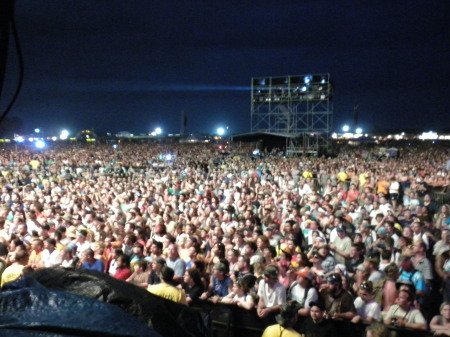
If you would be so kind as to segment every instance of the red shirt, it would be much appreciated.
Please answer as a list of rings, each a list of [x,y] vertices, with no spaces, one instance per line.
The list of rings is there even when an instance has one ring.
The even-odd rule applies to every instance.
[[[114,278],[124,280],[128,279],[131,275],[132,273],[130,268],[117,268],[115,275],[114,273]]]

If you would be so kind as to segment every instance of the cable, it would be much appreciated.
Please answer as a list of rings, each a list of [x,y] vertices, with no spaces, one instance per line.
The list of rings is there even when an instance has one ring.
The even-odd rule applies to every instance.
[[[19,77],[16,89],[13,96],[11,100],[4,111],[1,115],[0,120],[0,126],[3,121],[11,109],[17,99],[22,87],[24,75],[24,67],[23,56],[17,31],[14,16],[14,12],[11,18],[11,26],[16,52],[18,58],[19,66]]]

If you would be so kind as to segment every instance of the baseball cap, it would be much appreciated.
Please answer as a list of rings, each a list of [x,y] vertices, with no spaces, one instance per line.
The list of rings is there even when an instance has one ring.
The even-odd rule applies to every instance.
[[[314,276],[308,267],[305,267],[301,269],[297,272],[297,275],[306,279],[312,280]]]
[[[336,273],[333,273],[329,275],[326,280],[327,282],[327,283],[335,285],[341,285],[342,283],[342,279],[340,275]]]
[[[388,233],[386,229],[384,227],[381,227],[377,230],[377,234],[384,235]]]
[[[264,276],[265,276],[270,279],[275,280],[277,279],[279,271],[278,270],[275,266],[271,265],[268,265],[264,271]]]

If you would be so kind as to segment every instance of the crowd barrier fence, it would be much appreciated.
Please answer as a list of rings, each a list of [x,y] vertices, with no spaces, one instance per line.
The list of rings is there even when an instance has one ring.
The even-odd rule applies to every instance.
[[[257,316],[256,309],[248,310],[233,305],[220,303],[215,304],[209,301],[197,301],[191,307],[200,313],[205,323],[209,328],[212,337],[261,337],[266,326],[276,324],[275,315],[271,315],[262,319]],[[361,337],[365,336],[365,331],[367,324],[361,323],[355,324],[340,320],[334,320],[338,336],[344,336]],[[391,326],[387,326],[391,332],[391,337],[430,337],[434,334],[429,331],[415,330]],[[295,328],[299,332],[304,318],[301,316]]]

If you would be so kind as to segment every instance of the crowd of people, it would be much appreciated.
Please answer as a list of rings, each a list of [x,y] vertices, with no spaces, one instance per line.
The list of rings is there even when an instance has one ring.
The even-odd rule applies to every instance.
[[[320,336],[333,336],[334,331],[328,324],[332,319],[353,322],[376,322],[450,335],[450,205],[433,201],[434,191],[445,192],[450,184],[450,172],[445,169],[449,153],[446,147],[401,146],[398,158],[391,158],[370,146],[342,147],[335,158],[287,158],[272,152],[256,158],[248,155],[249,148],[233,147],[228,155],[222,155],[210,144],[158,144],[136,143],[105,144],[55,143],[51,148],[39,150],[2,144],[0,151],[0,270],[2,287],[29,271],[44,268],[77,268],[95,270],[147,289],[154,294],[188,305],[204,300],[252,309],[262,318],[295,310],[296,316],[306,318],[303,333],[308,336],[309,331],[321,331]],[[282,320],[289,325],[291,318]]]

